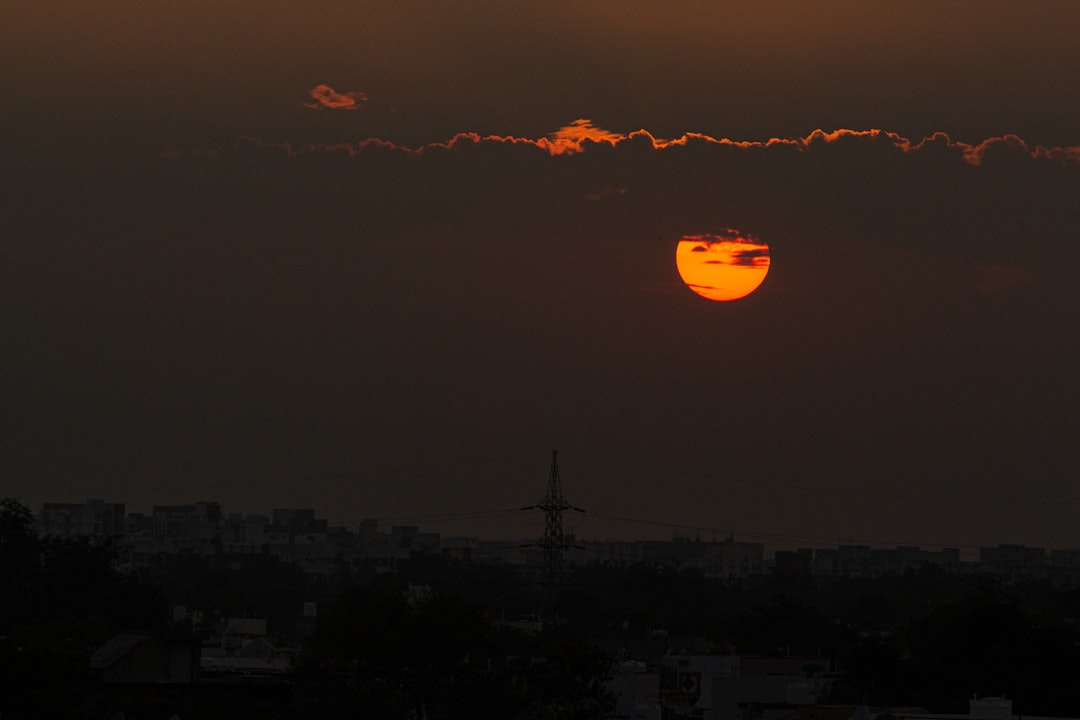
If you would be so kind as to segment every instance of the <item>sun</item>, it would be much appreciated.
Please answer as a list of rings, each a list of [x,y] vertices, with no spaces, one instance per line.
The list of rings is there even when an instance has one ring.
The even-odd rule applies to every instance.
[[[718,232],[695,235],[685,235],[680,239],[676,251],[676,265],[681,278],[688,288],[700,296],[713,301],[729,301],[743,298],[756,290],[764,280],[770,267],[769,246],[756,237],[733,229]]]

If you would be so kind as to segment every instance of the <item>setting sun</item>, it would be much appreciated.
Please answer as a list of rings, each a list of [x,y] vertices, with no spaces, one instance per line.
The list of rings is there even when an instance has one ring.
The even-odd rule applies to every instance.
[[[679,241],[676,252],[676,265],[683,282],[696,294],[713,301],[731,301],[747,296],[758,288],[767,275],[770,264],[769,247],[757,238],[735,230],[729,229],[716,234],[685,235]]]

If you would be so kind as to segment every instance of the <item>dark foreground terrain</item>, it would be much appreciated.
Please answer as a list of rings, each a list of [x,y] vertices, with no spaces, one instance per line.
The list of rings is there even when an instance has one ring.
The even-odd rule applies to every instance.
[[[614,700],[606,684],[615,660],[634,659],[648,663],[671,653],[816,656],[833,669],[828,703],[918,707],[940,713],[966,713],[971,694],[1009,696],[1015,714],[1075,716],[1080,705],[1079,590],[1038,581],[1006,583],[984,575],[948,574],[934,567],[878,578],[765,577],[721,582],[686,568],[595,565],[571,568],[559,589],[520,568],[417,555],[391,573],[343,564],[336,575],[315,578],[270,557],[164,556],[122,573],[116,551],[110,545],[37,536],[31,512],[15,501],[3,500],[0,515],[0,718],[63,718],[192,718],[602,718],[614,711]],[[257,616],[265,621],[265,642],[290,662],[261,672],[200,671],[199,653],[227,644],[221,618]],[[193,654],[162,670],[157,682],[123,675],[120,661],[102,658],[102,647],[118,638],[143,638],[141,647],[191,648]],[[175,620],[177,605],[202,611]],[[658,664],[662,685],[673,681]]]

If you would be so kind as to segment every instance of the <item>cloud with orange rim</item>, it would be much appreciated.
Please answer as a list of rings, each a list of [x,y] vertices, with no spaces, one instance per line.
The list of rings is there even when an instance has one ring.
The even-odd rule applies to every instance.
[[[345,92],[339,92],[327,84],[320,84],[308,91],[311,101],[303,103],[304,107],[317,110],[338,110],[353,111],[358,110],[363,103],[367,102],[368,98],[365,93],[357,91]]]
[[[324,144],[310,143],[296,146],[287,141],[269,142],[250,137],[241,138],[265,147],[280,147],[290,155],[322,151],[343,151],[350,155],[375,148],[415,154],[450,149],[465,145],[496,144],[533,146],[553,156],[570,156],[586,152],[591,145],[615,148],[626,143],[640,142],[655,150],[665,150],[695,145],[720,146],[751,151],[786,147],[801,152],[842,142],[870,142],[883,143],[905,154],[938,149],[957,154],[966,164],[980,166],[986,155],[999,150],[1012,151],[1033,159],[1080,163],[1080,146],[1048,146],[1033,144],[1014,134],[991,137],[975,143],[953,140],[947,133],[939,131],[917,140],[895,132],[879,129],[856,130],[843,128],[830,131],[817,129],[804,136],[758,140],[741,140],[688,131],[677,138],[660,138],[645,129],[622,133],[607,130],[597,126],[590,119],[580,118],[545,136],[536,138],[507,135],[484,135],[474,132],[460,132],[448,139],[414,146],[403,145],[384,138],[372,137],[349,143]],[[339,93],[328,86],[319,85],[310,92],[314,101],[304,106],[315,109],[355,110],[368,99],[362,92]]]

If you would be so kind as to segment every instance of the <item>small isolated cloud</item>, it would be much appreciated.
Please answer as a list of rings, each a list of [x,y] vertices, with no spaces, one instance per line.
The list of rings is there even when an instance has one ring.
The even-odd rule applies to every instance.
[[[312,102],[303,103],[305,107],[318,110],[328,109],[333,110],[357,110],[369,98],[362,92],[357,91],[341,93],[337,91],[328,85],[320,84],[309,91]]]

